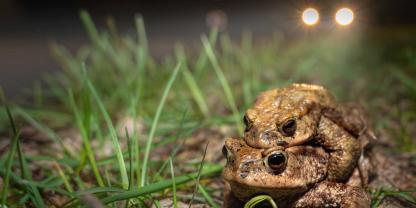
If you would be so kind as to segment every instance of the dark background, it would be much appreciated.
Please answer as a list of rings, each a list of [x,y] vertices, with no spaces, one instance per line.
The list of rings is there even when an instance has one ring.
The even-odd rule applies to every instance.
[[[360,23],[366,29],[372,28],[415,27],[416,19],[416,3],[412,1],[332,1],[283,1],[261,0],[199,0],[163,1],[159,0],[135,1],[122,0],[116,1],[95,1],[90,0],[66,1],[1,0],[0,5],[0,84],[10,98],[22,94],[22,89],[31,87],[33,82],[40,79],[45,72],[52,72],[58,69],[50,55],[49,42],[59,42],[74,51],[88,41],[79,18],[79,9],[85,9],[90,12],[96,24],[100,27],[105,26],[105,18],[113,16],[121,33],[133,32],[134,15],[140,13],[144,18],[151,49],[153,56],[160,56],[169,52],[176,41],[182,41],[188,43],[198,43],[200,34],[208,32],[209,28],[206,23],[207,12],[221,10],[227,15],[227,24],[226,31],[233,36],[238,36],[244,30],[251,30],[255,36],[266,36],[275,31],[279,31],[292,37],[300,36],[298,25],[300,12],[307,6],[315,6],[321,13],[322,19],[330,19],[336,8],[345,5],[353,8]]]

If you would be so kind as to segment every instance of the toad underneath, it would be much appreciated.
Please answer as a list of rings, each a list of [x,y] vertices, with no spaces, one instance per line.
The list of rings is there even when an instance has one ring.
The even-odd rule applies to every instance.
[[[345,105],[338,104],[327,90],[321,86],[305,84],[293,84],[286,87],[266,91],[260,94],[256,99],[253,106],[247,110],[243,120],[246,126],[243,140],[250,146],[259,149],[266,149],[278,147],[282,147],[287,148],[306,144],[311,142],[322,147],[329,153],[328,176],[329,180],[341,182],[347,180],[356,166],[361,153],[361,146],[358,138],[365,133],[368,133],[366,126],[366,120],[361,112],[358,108]]]
[[[223,172],[223,177],[225,181],[224,203],[223,207],[227,208],[234,207],[243,207],[245,203],[252,197],[261,194],[266,194],[272,197],[275,201],[278,207],[369,207],[369,199],[367,194],[362,188],[341,183],[326,180],[328,169],[328,161],[329,155],[321,147],[303,146],[296,146],[287,148],[257,149],[250,147],[241,139],[228,138],[223,149],[223,154],[228,160]]]

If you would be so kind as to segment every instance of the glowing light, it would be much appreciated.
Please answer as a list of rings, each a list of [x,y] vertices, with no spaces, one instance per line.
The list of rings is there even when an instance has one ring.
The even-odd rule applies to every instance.
[[[313,8],[308,8],[304,10],[302,14],[302,19],[305,24],[311,26],[317,24],[319,20],[319,14],[317,10]]]
[[[338,24],[344,26],[346,26],[352,23],[354,18],[354,14],[352,10],[348,8],[342,8],[338,10],[335,15],[335,19]]]

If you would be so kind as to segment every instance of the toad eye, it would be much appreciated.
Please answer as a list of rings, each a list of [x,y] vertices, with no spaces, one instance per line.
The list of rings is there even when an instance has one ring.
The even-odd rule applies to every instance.
[[[297,127],[296,120],[294,119],[290,119],[288,120],[282,124],[280,128],[280,132],[285,136],[293,136],[295,132]]]
[[[285,153],[283,152],[273,152],[264,159],[264,162],[269,169],[276,173],[281,173],[279,172],[283,171],[286,166],[287,161],[287,157]]]
[[[248,117],[246,114],[243,119],[243,121],[245,125],[246,129],[245,127],[245,131],[249,131],[252,126],[252,122]]]

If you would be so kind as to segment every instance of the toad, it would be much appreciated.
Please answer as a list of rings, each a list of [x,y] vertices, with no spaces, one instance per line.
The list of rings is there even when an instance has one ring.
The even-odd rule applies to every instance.
[[[266,149],[279,146],[287,148],[306,144],[312,142],[321,146],[329,153],[328,179],[339,182],[346,181],[353,171],[361,154],[361,146],[358,138],[366,132],[366,120],[360,110],[353,106],[344,105],[338,104],[330,93],[323,86],[304,84],[293,84],[286,87],[266,91],[260,94],[256,99],[253,106],[246,111],[244,118],[245,127],[244,140],[249,146],[259,149]]]
[[[243,207],[244,203],[254,196],[261,194],[266,194],[272,197],[279,207],[369,207],[369,199],[367,194],[362,188],[332,181],[327,181],[329,154],[320,147],[304,146],[296,146],[285,148],[279,146],[267,149],[256,149],[247,145],[244,140],[230,138],[226,140],[223,150],[223,154],[227,159],[227,163],[223,171],[223,177],[225,181],[225,198],[223,207],[227,208],[232,207]]]

